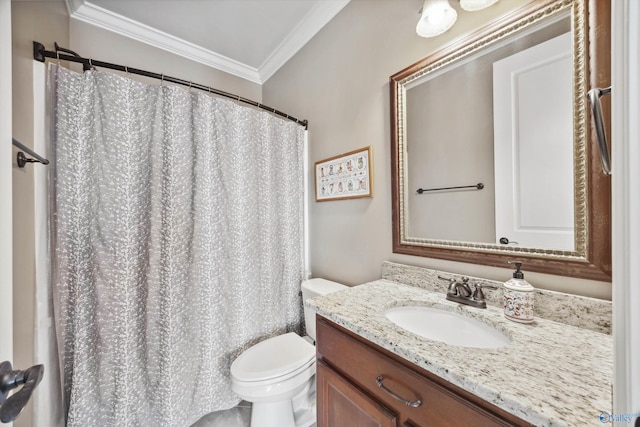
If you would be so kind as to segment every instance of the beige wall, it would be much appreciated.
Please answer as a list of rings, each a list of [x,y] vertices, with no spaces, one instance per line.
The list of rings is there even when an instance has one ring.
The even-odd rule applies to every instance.
[[[473,61],[409,89],[406,98],[407,160],[407,236],[422,238],[475,242],[495,243],[495,206],[493,144],[492,79],[491,63],[486,67],[478,67],[478,61]],[[417,193],[418,188],[436,188],[473,185],[484,183],[484,189],[463,189]]]
[[[439,37],[426,40],[415,35],[415,27],[421,2],[412,0],[352,0],[337,16],[263,86],[263,100],[269,105],[310,121],[310,163],[367,145],[373,146],[374,198],[316,203],[311,192],[311,266],[313,275],[336,280],[352,285],[380,278],[381,261],[387,260],[498,280],[508,280],[512,270],[396,254],[392,254],[390,166],[389,76],[416,62],[455,38],[461,37],[479,25],[523,3],[517,0],[503,0],[486,10],[474,13],[460,12],[457,23],[450,31]],[[528,272],[527,278],[533,285],[543,288],[609,299],[611,295],[611,284]]]
[[[62,45],[68,44],[68,15],[63,1],[35,1],[33,2],[12,2],[13,116],[13,136],[28,147],[33,147],[33,55],[32,40],[51,42],[56,41]],[[34,364],[35,255],[34,234],[34,168],[45,166],[37,165],[29,165],[21,169],[13,162],[13,182],[14,302],[14,366],[18,369],[26,369]],[[32,411],[28,407],[15,422],[15,426],[32,426]],[[46,369],[56,369],[47,365]]]

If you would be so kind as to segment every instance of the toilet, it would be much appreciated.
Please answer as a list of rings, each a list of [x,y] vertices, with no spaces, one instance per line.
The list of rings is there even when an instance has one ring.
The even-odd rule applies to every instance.
[[[289,333],[267,339],[244,351],[231,365],[231,388],[241,398],[252,403],[251,427],[308,427],[316,424],[316,398],[315,375],[316,371],[315,336],[315,311],[304,307],[305,321],[308,336],[302,337],[294,333]],[[301,285],[303,302],[310,298],[346,289],[345,285],[319,278],[305,280]]]

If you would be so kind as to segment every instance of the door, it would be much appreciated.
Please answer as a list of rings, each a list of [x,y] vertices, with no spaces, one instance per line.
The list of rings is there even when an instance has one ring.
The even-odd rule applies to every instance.
[[[494,63],[494,148],[496,244],[505,238],[522,246],[547,249],[574,250],[574,208],[573,133],[572,42],[570,33],[566,33]]]
[[[391,413],[388,409],[369,397],[363,392],[321,361],[317,361],[318,427],[394,427],[398,425],[397,417]]]
[[[12,71],[11,52],[11,0],[0,0],[0,207],[0,348],[0,362],[7,360],[11,362],[13,354],[13,317],[12,308],[13,304],[12,287],[12,246],[13,242],[12,231],[12,131],[12,96],[11,75]]]

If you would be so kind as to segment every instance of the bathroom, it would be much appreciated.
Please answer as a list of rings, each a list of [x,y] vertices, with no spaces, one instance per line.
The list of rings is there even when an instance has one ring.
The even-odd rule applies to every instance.
[[[527,1],[502,0],[489,8],[473,13],[460,13],[454,26],[439,37],[423,38],[416,36],[415,28],[422,2],[417,0],[351,0],[295,54],[264,82],[257,83],[71,17],[65,1],[2,1],[2,28],[8,18],[5,12],[10,10],[12,57],[12,136],[31,147],[36,143],[34,106],[32,100],[34,86],[32,41],[41,41],[51,50],[54,41],[87,57],[149,70],[204,84],[263,103],[309,122],[309,168],[317,161],[367,146],[372,146],[373,197],[319,203],[309,194],[309,258],[311,275],[353,286],[380,279],[382,265],[385,261],[503,282],[511,277],[512,269],[393,252],[391,143],[389,77],[490,21],[505,15]],[[584,279],[555,274],[528,271],[525,278],[537,288],[600,299],[614,302],[613,317],[616,356],[614,390],[620,397],[618,413],[638,412],[638,322],[633,322],[631,307],[638,305],[638,289],[633,287],[635,273],[631,260],[638,258],[629,242],[637,236],[638,221],[631,221],[637,208],[629,204],[632,191],[634,169],[628,182],[613,180],[613,241],[613,281]],[[25,368],[34,364],[36,295],[36,238],[34,228],[34,176],[40,164],[19,169],[11,162],[13,213],[12,265],[3,264],[1,271],[13,271],[13,347],[11,359],[15,367]],[[35,414],[27,410],[14,424],[18,426],[34,425]],[[617,130],[622,134],[638,135],[631,124],[619,119]],[[619,39],[627,36],[633,41],[638,29],[619,26]],[[637,14],[636,2],[615,2],[630,8],[623,16]],[[631,151],[625,157],[631,160],[636,153]],[[7,46],[2,43],[2,54],[6,55]],[[621,19],[614,8],[613,19]],[[613,150],[614,161],[621,153]],[[451,117],[454,124],[462,118]],[[618,171],[625,167],[618,162]]]

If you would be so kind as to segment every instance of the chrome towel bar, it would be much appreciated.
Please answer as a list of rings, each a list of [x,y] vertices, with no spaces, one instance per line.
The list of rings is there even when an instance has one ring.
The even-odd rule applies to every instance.
[[[479,184],[464,186],[445,187],[439,188],[424,189],[420,188],[416,190],[418,194],[422,194],[425,192],[435,191],[450,190],[461,189],[474,188],[478,190],[482,190],[484,188],[484,184],[482,183],[477,183]]]
[[[16,160],[17,160],[18,167],[22,168],[28,163],[34,163],[38,162],[48,166],[49,161],[36,153],[14,138],[12,138],[12,145],[23,151],[18,152]],[[33,158],[25,157],[24,151],[25,152]]]

